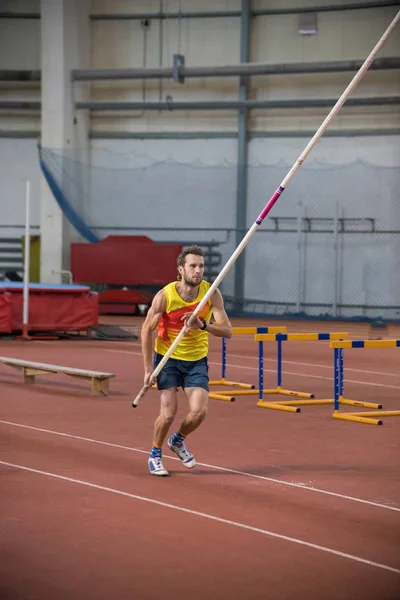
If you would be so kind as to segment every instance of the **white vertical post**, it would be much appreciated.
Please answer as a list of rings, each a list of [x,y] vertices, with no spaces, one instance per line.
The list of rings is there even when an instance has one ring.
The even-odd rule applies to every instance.
[[[30,180],[26,180],[26,203],[25,226],[24,262],[23,301],[23,338],[28,338],[29,320],[29,290],[30,268],[30,208],[31,186]]]
[[[334,264],[334,287],[333,294],[334,292],[333,303],[333,316],[336,317],[338,316],[339,283],[339,225],[340,211],[339,202],[336,203],[335,213],[333,221],[333,242]]]

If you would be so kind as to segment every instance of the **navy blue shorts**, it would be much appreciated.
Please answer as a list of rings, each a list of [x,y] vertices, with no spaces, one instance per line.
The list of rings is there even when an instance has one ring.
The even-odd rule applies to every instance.
[[[209,391],[208,382],[209,382],[208,369],[208,361],[206,357],[196,361],[186,361],[169,358],[157,377],[157,388],[160,390],[177,387],[185,388],[190,387],[199,387]],[[155,369],[164,356],[156,353],[154,355],[154,367]]]

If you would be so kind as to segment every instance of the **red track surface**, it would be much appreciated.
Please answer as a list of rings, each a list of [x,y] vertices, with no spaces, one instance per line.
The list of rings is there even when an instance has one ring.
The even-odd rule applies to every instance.
[[[221,599],[394,600],[400,598],[400,419],[386,417],[381,428],[331,419],[332,406],[305,406],[299,415],[256,408],[256,397],[239,397],[235,403],[211,401],[208,420],[187,440],[200,465],[189,472],[165,450],[165,464],[172,476],[159,480],[147,474],[147,456],[152,440],[152,426],[158,411],[158,392],[150,391],[137,409],[131,409],[131,401],[142,386],[142,368],[139,344],[91,341],[30,342],[0,341],[0,354],[59,364],[115,372],[109,397],[93,398],[85,384],[62,375],[39,377],[35,386],[24,386],[19,374],[0,364],[1,515],[0,597],[6,599],[59,600],[86,599]],[[383,403],[384,410],[400,409],[400,352],[396,349],[345,350],[345,396]],[[326,342],[288,343],[284,347],[284,387],[312,392],[319,398],[333,397],[333,357]],[[257,383],[256,344],[248,337],[228,341],[228,378]],[[371,336],[366,326],[288,322],[288,331],[349,331],[354,339]],[[275,344],[265,344],[266,386],[276,386]],[[220,374],[220,342],[213,338],[210,355],[210,376],[217,379]],[[182,393],[178,422],[187,408]],[[397,330],[388,335],[400,337]]]

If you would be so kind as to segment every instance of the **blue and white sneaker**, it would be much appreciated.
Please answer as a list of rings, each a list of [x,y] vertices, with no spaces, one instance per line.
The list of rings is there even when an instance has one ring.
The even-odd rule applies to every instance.
[[[194,457],[190,451],[186,447],[184,441],[179,441],[174,444],[172,441],[173,435],[168,440],[167,444],[170,450],[176,454],[179,458],[185,467],[190,468],[190,469],[196,467],[196,461]]]
[[[151,474],[160,477],[164,477],[169,475],[169,473],[164,467],[162,462],[162,458],[161,454],[159,455],[150,455],[148,461],[149,470]]]

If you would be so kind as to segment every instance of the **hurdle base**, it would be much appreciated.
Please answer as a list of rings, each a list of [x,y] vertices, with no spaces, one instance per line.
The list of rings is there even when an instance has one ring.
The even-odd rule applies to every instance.
[[[383,417],[400,416],[400,411],[382,411],[374,412],[376,411],[366,412],[368,411],[364,412],[350,413],[353,414],[362,416],[366,416],[367,418],[376,416],[381,417]]]
[[[382,409],[382,404],[368,402],[360,401],[356,401],[339,397],[339,404],[359,407],[375,409]],[[334,399],[328,399],[324,400],[314,400],[311,404],[333,404],[335,403]],[[349,414],[357,414],[355,413],[346,413]],[[382,414],[380,411],[378,414]]]
[[[314,394],[293,391],[284,389],[280,387],[275,387],[277,388],[271,389],[263,390],[263,394],[270,395],[283,395],[307,399],[314,399]],[[240,390],[232,390],[226,391],[222,390],[218,390],[217,394],[222,395],[229,395],[233,392],[235,396],[240,396],[255,395],[260,396],[260,389],[252,389],[244,390]],[[311,404],[317,403],[324,404],[333,403],[333,401],[323,400],[325,401],[315,401],[309,403]],[[308,402],[301,401],[304,404],[308,404]],[[292,403],[296,404],[296,400]],[[280,403],[282,401],[276,401]]]
[[[236,396],[259,395],[259,390],[255,389],[251,389],[245,390],[242,389],[238,390],[218,390],[216,393],[220,395],[230,395],[232,392]]]
[[[282,395],[291,396],[299,398],[311,399],[314,398],[314,394],[307,393],[294,391],[285,389],[280,386],[275,387],[277,388],[263,390],[263,394],[272,395]]]
[[[209,381],[209,385],[212,386],[222,386],[235,387],[245,389],[251,389],[251,390],[255,389],[255,385],[238,382],[235,382],[224,379],[226,378],[222,378],[219,380],[215,380]]]
[[[349,421],[367,424],[374,425],[382,425],[383,421],[379,419],[375,419],[370,417],[359,416],[364,413],[341,413],[335,410],[332,416],[336,419]],[[370,415],[373,413],[369,413]],[[379,414],[381,413],[376,413]]]
[[[344,398],[345,397],[340,396],[339,399],[339,404],[368,408],[377,409],[382,409],[382,405],[383,404],[360,401],[356,401]]]
[[[265,408],[270,409],[288,412],[296,413],[300,413],[302,411],[299,407],[288,405],[284,403],[275,402],[267,402],[262,400],[258,400],[257,407]]]
[[[236,397],[229,395],[229,392],[223,393],[225,394],[213,392],[209,392],[209,398],[211,399],[228,402],[234,402]]]
[[[297,400],[279,401],[278,400],[279,404],[288,405],[312,406],[313,405],[330,405],[334,404],[334,401],[329,399],[309,399],[311,400],[305,399],[307,400]]]
[[[374,411],[368,412],[368,411],[348,413],[339,413],[339,411],[334,411],[333,417],[338,419],[347,420],[364,423],[367,424],[380,425],[384,424],[380,417],[391,417],[395,416],[400,417],[400,411],[384,411],[380,410],[378,411]],[[378,416],[378,419],[373,418]]]

